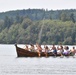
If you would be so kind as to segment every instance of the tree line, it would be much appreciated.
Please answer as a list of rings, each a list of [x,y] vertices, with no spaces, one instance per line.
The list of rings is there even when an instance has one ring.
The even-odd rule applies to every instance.
[[[76,10],[58,10],[54,11],[52,10],[50,11],[42,9],[27,9],[29,10],[24,10],[20,11],[22,10],[12,11],[11,12],[9,11],[10,12],[0,13],[1,19],[0,17],[0,43],[3,44],[3,43],[8,44],[12,44],[16,43],[27,44],[33,43],[34,44],[37,42],[41,44],[60,44],[60,43],[64,44],[68,44],[73,45],[71,44],[76,44],[76,22],[75,18],[76,20],[75,13],[76,15]],[[6,14],[9,13],[8,15],[4,16],[4,19],[1,15],[2,14]],[[15,16],[12,16],[13,14],[10,16],[11,13],[16,13],[17,11],[17,14],[13,15]],[[26,13],[30,15],[26,15],[25,13]],[[23,15],[25,14],[25,16]]]

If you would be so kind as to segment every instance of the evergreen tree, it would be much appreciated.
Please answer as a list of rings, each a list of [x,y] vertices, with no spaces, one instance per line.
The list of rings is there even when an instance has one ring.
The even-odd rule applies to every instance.
[[[75,22],[74,15],[73,12],[70,16],[70,18],[74,24]]]

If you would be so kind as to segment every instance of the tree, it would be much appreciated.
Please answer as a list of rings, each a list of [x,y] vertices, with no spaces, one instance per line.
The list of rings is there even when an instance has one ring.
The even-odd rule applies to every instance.
[[[22,23],[22,22],[24,18],[25,17],[18,15],[20,14],[17,14],[15,20],[16,18],[16,23]]]
[[[66,21],[66,13],[64,13],[62,12],[60,16],[60,20],[65,21]]]
[[[21,24],[22,26],[22,28],[26,29],[28,26],[32,24],[32,23],[31,19],[27,18],[25,18]]]
[[[70,18],[74,24],[75,22],[74,15],[73,12],[70,16]]]
[[[68,45],[70,44],[71,46],[73,44],[72,39],[71,37],[67,37],[63,43],[63,44]]]
[[[13,23],[14,22],[12,17],[10,18],[7,16],[5,16],[4,23],[4,28],[7,28],[5,27],[9,28]]]

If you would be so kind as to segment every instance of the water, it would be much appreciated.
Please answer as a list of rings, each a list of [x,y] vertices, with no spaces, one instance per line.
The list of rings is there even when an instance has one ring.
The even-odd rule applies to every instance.
[[[74,57],[66,57],[62,58],[58,57],[54,58],[56,57],[51,57],[47,58],[43,57],[39,58],[35,57],[31,58],[30,57],[24,58],[26,57],[18,58],[17,57],[15,49],[15,46],[13,45],[0,45],[0,75],[76,75],[76,55],[74,59]]]

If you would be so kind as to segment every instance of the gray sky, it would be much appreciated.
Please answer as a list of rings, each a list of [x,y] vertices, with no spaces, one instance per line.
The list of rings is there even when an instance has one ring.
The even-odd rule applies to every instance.
[[[76,9],[76,0],[0,0],[0,12],[3,12],[12,10],[16,10],[19,9],[17,10],[25,9],[29,9],[27,8],[34,9],[43,9],[41,8],[45,9],[52,10],[50,9],[55,10],[60,9],[58,10],[63,9]]]

